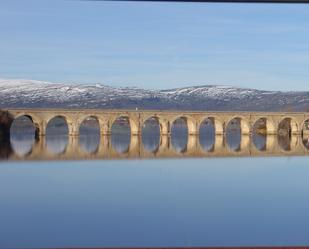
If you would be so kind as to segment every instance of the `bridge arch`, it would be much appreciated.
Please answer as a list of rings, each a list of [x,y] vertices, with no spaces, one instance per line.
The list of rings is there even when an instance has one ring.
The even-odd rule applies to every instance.
[[[15,120],[22,117],[27,117],[33,124],[35,128],[35,135],[36,137],[41,134],[44,133],[45,127],[43,127],[41,119],[34,114],[27,113],[25,112],[26,113],[21,113],[13,117],[13,119],[11,123],[11,127]]]
[[[181,119],[185,121],[187,126],[189,136],[190,135],[198,134],[198,132],[196,124],[196,120],[192,117],[188,115],[178,115],[174,117],[173,118],[170,123],[171,127],[172,127],[176,120],[177,120]]]
[[[225,126],[226,130],[230,124],[232,124],[233,121],[239,121],[240,126],[241,134],[250,134],[251,129],[250,128],[249,120],[242,116],[234,116],[230,118],[229,118],[227,122],[226,123],[226,128]]]
[[[38,136],[38,129],[35,124],[32,117],[28,115],[18,115],[12,119],[10,126],[10,144],[13,150],[17,156],[22,157],[26,157],[30,155],[31,155],[33,148]]]
[[[306,133],[309,134],[309,119],[305,119],[301,124],[301,128],[300,128],[302,133]]]
[[[244,118],[243,116],[233,116],[228,119],[228,120],[226,124],[225,131],[225,137],[228,150],[230,151],[239,153],[240,152],[247,146],[248,142],[248,138],[251,130],[249,124],[249,120]]]
[[[160,130],[160,134],[163,135],[169,134],[170,130],[169,132],[170,129],[168,121],[165,121],[162,116],[156,115],[149,115],[145,117],[142,124],[142,127],[144,127],[145,123],[152,119],[156,120],[156,122],[158,122]]]
[[[257,128],[258,125],[262,126],[258,131],[262,133],[269,134],[275,134],[276,132],[276,128],[274,123],[268,118],[264,116],[263,116],[255,118],[252,122],[252,129]]]
[[[207,151],[209,152],[214,150],[216,137],[216,133],[215,118],[211,117],[205,117],[201,120],[200,121],[198,126],[199,130],[199,140],[198,138],[199,145],[202,149],[203,151]]]
[[[134,121],[132,121],[128,115],[124,114],[119,114],[112,117],[111,116],[110,123],[111,147],[113,151],[114,151],[119,155],[124,155],[128,154],[130,150],[130,146],[132,138],[132,125],[135,125]]]
[[[49,117],[46,121],[46,125],[45,130],[46,133],[49,128],[49,127],[54,120],[58,119],[62,119],[64,122],[66,126],[65,128],[67,129],[67,135],[71,135],[73,132],[73,126],[72,128],[73,124],[75,126],[76,124],[69,120],[67,116],[63,115],[59,114],[61,115],[57,115]]]
[[[213,125],[215,130],[215,134],[223,134],[224,132],[223,122],[221,121],[219,117],[213,116],[205,116],[201,118],[198,124],[198,129],[200,130],[201,127],[204,121],[205,122],[207,120],[211,121],[212,125]]]
[[[148,152],[155,153],[159,150],[160,143],[161,139],[162,129],[163,129],[159,117],[155,116],[150,116],[146,118],[148,119],[141,121],[143,122],[141,130],[142,140],[142,145],[144,150]]]
[[[274,126],[270,126],[273,125],[269,123],[266,117],[258,117],[253,120],[252,121],[252,129],[251,140],[254,147],[256,149],[259,151],[265,151],[269,148],[267,147],[270,134],[274,134],[275,130],[274,131]]]
[[[93,121],[97,122],[99,129],[100,132],[101,130],[101,126],[99,118],[95,115],[86,115],[82,117],[78,120],[80,121],[78,125],[79,127],[78,126],[79,133],[80,135],[80,130],[83,124],[89,120],[93,120]]]
[[[89,153],[90,154],[94,154],[98,152],[100,144],[101,138],[101,128],[99,120],[97,116],[93,115],[88,115],[90,116],[85,116],[80,119],[79,127],[78,131],[79,137],[79,146],[83,152]]]
[[[283,132],[288,132],[291,136],[291,134],[295,134],[299,133],[299,128],[297,123],[292,117],[286,116],[280,119],[277,129],[277,130],[279,134]]]
[[[188,120],[188,118],[182,115],[177,115],[172,118],[170,123],[171,127],[171,144],[174,152],[178,153],[183,154],[187,151],[189,139],[190,129],[191,126],[191,132],[195,132],[194,131],[192,127],[192,121]]]
[[[117,120],[119,120],[124,119],[128,121],[130,128],[130,133],[131,135],[135,135],[139,134],[139,127],[138,122],[133,119],[133,118],[126,114],[121,114],[114,116],[110,121],[110,128],[111,130],[113,126]],[[110,133],[111,135],[111,131],[110,129]]]
[[[55,115],[51,116],[46,119],[46,125],[45,130],[46,136],[45,138],[46,148],[48,152],[49,153],[53,155],[64,155],[66,152],[68,148],[69,144],[69,139],[70,131],[69,124],[68,120],[66,116],[59,114],[61,115]],[[55,122],[55,126],[50,126]],[[65,129],[63,130],[59,130],[61,127]],[[62,126],[64,123],[64,127]]]

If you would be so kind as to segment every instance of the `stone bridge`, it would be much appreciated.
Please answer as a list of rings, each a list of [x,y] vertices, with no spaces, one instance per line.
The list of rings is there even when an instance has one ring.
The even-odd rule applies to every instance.
[[[177,111],[103,110],[73,110],[51,109],[8,109],[7,111],[12,120],[26,115],[33,123],[39,136],[25,155],[18,155],[18,153],[8,153],[7,158],[15,160],[34,160],[103,159],[136,158],[153,158],[186,157],[267,156],[280,156],[309,155],[309,129],[308,125],[309,113],[275,112],[201,112]],[[56,153],[49,149],[45,136],[48,124],[54,117],[61,117],[66,121],[68,128],[68,141],[63,151]],[[97,149],[91,153],[82,149],[78,138],[80,126],[90,116],[99,122],[101,137]],[[117,118],[126,118],[130,126],[131,136],[127,150],[120,153],[113,147],[111,139],[111,129]],[[153,151],[147,151],[144,147],[141,135],[144,124],[148,119],[155,119],[160,125],[160,140],[157,148]],[[180,152],[173,147],[170,134],[172,125],[179,118],[183,119],[187,125],[189,135],[184,150]],[[209,150],[205,150],[201,144],[199,133],[201,125],[205,120],[212,121],[215,133],[215,140],[213,145]],[[226,140],[226,132],[228,125],[234,120],[239,120],[240,130],[242,134],[239,148],[231,149]],[[252,141],[252,135],[253,127],[262,120],[265,126],[266,143],[263,148],[258,149]],[[285,134],[287,141],[287,145],[280,145],[280,126],[289,130]]]
[[[51,119],[58,117],[62,117],[66,122],[68,126],[68,131],[70,136],[78,136],[80,124],[86,119],[90,117],[94,118],[98,121],[100,128],[101,135],[107,135],[111,134],[111,128],[114,122],[119,118],[126,118],[130,125],[131,135],[137,135],[141,134],[142,128],[145,122],[150,119],[156,119],[160,126],[160,131],[161,135],[166,135],[170,134],[172,125],[179,118],[183,119],[186,123],[190,135],[198,134],[203,121],[210,120],[213,124],[216,135],[224,134],[227,126],[232,120],[239,120],[242,134],[250,134],[255,124],[261,120],[265,122],[266,130],[266,134],[277,134],[279,130],[280,125],[284,123],[288,128],[291,134],[297,134],[308,133],[309,129],[308,125],[309,113],[293,112],[214,112],[180,111],[139,110],[104,110],[88,109],[84,110],[70,109],[7,109],[13,120],[19,117],[24,116],[29,117],[35,125],[38,135],[43,137],[46,133],[46,128]]]

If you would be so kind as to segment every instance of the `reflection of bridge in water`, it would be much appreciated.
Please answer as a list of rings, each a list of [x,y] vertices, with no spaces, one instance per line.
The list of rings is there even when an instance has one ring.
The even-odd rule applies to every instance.
[[[136,158],[162,158],[185,157],[212,157],[247,156],[280,156],[309,155],[309,145],[308,141],[309,135],[309,114],[304,113],[220,112],[136,111],[114,110],[64,110],[16,109],[8,111],[12,119],[12,128],[15,121],[21,118],[26,117],[34,128],[37,138],[26,139],[19,135],[17,136],[11,134],[11,145],[3,145],[2,151],[8,151],[0,157],[16,160],[38,160],[43,159],[50,160],[54,159],[61,160]],[[64,120],[67,130],[67,134],[63,136],[49,136],[48,128],[55,118],[60,118]],[[90,118],[97,121],[99,133],[95,136],[85,137],[81,132],[83,123]],[[129,128],[129,132],[127,137],[120,135],[116,140],[113,134],[113,128],[117,120],[121,127],[127,121]],[[157,137],[149,136],[144,136],[143,131],[149,120],[156,121],[158,125]],[[173,128],[180,119],[187,127],[175,137],[173,133]],[[213,126],[213,137],[205,136],[203,129],[204,124]],[[237,124],[239,128],[239,142],[235,133]],[[53,130],[59,131],[60,123],[56,123]],[[149,130],[153,130],[152,125]]]
[[[192,157],[217,157],[272,156],[302,156],[309,155],[309,148],[304,142],[303,137],[296,135],[282,137],[275,135],[267,135],[265,138],[265,144],[258,149],[253,141],[253,137],[249,135],[242,135],[240,143],[236,149],[232,149],[230,145],[227,143],[224,135],[216,135],[214,144],[207,150],[202,146],[198,135],[189,135],[186,146],[182,150],[177,149],[177,144],[172,145],[172,140],[171,136],[162,135],[160,139],[158,147],[151,151],[146,149],[147,145],[140,136],[131,136],[130,140],[128,144],[124,143],[113,144],[111,136],[101,136],[99,143],[92,146],[91,142],[85,143],[76,137],[70,136],[49,139],[43,137],[38,140],[32,142],[22,141],[12,141],[12,148],[12,153],[8,153],[5,159],[14,160],[67,160],[118,159],[125,158],[129,159],[142,158],[163,158]],[[116,147],[124,147],[124,150],[119,151]],[[95,149],[88,149],[92,147]]]

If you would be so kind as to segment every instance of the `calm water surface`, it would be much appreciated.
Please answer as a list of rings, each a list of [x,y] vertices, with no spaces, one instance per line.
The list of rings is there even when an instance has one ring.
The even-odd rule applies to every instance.
[[[253,158],[154,160],[132,160],[68,162],[49,162],[1,163],[0,168],[0,244],[2,248],[13,247],[127,246],[183,246],[284,245],[309,245],[309,180],[309,161],[306,157],[296,158]]]
[[[94,247],[183,246],[278,246],[309,245],[309,156],[295,157],[282,157],[186,158],[142,160],[34,161],[1,161],[0,166],[0,248]],[[0,155],[13,153],[22,158],[32,154],[32,147],[36,140],[34,134],[17,132],[11,136],[10,147],[2,146]],[[69,138],[64,134],[51,131],[46,137],[45,149],[55,154],[65,153]],[[88,153],[96,153],[100,143],[100,137],[95,129],[87,130],[86,126],[79,139],[78,143],[82,150]],[[181,135],[186,133],[182,126],[175,127],[171,139],[171,145],[178,154],[186,151],[188,137]],[[127,153],[131,138],[122,130],[111,137],[110,142],[118,153]],[[146,150],[156,152],[160,142],[157,129],[151,128],[149,133],[143,131],[142,144]],[[213,151],[215,138],[211,131],[212,127],[205,127],[198,141],[205,150]],[[241,138],[236,130],[226,135],[226,141],[231,150],[239,151]],[[252,144],[261,151],[265,150],[266,137],[254,134],[252,138]],[[278,142],[283,150],[288,150],[291,146],[290,138],[278,138]]]

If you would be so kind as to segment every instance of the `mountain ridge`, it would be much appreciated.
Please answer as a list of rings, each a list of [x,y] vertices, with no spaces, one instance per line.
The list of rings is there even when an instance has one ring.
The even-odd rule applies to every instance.
[[[223,85],[198,85],[186,87],[157,90],[151,90],[135,87],[116,87],[105,85],[99,83],[87,84],[80,83],[76,84],[70,83],[53,83],[45,81],[30,80],[24,79],[0,79],[0,108],[73,108],[132,109],[149,109],[172,110],[179,109],[186,110],[209,111],[309,111],[309,92],[293,91],[284,92],[282,91],[269,91]]]

